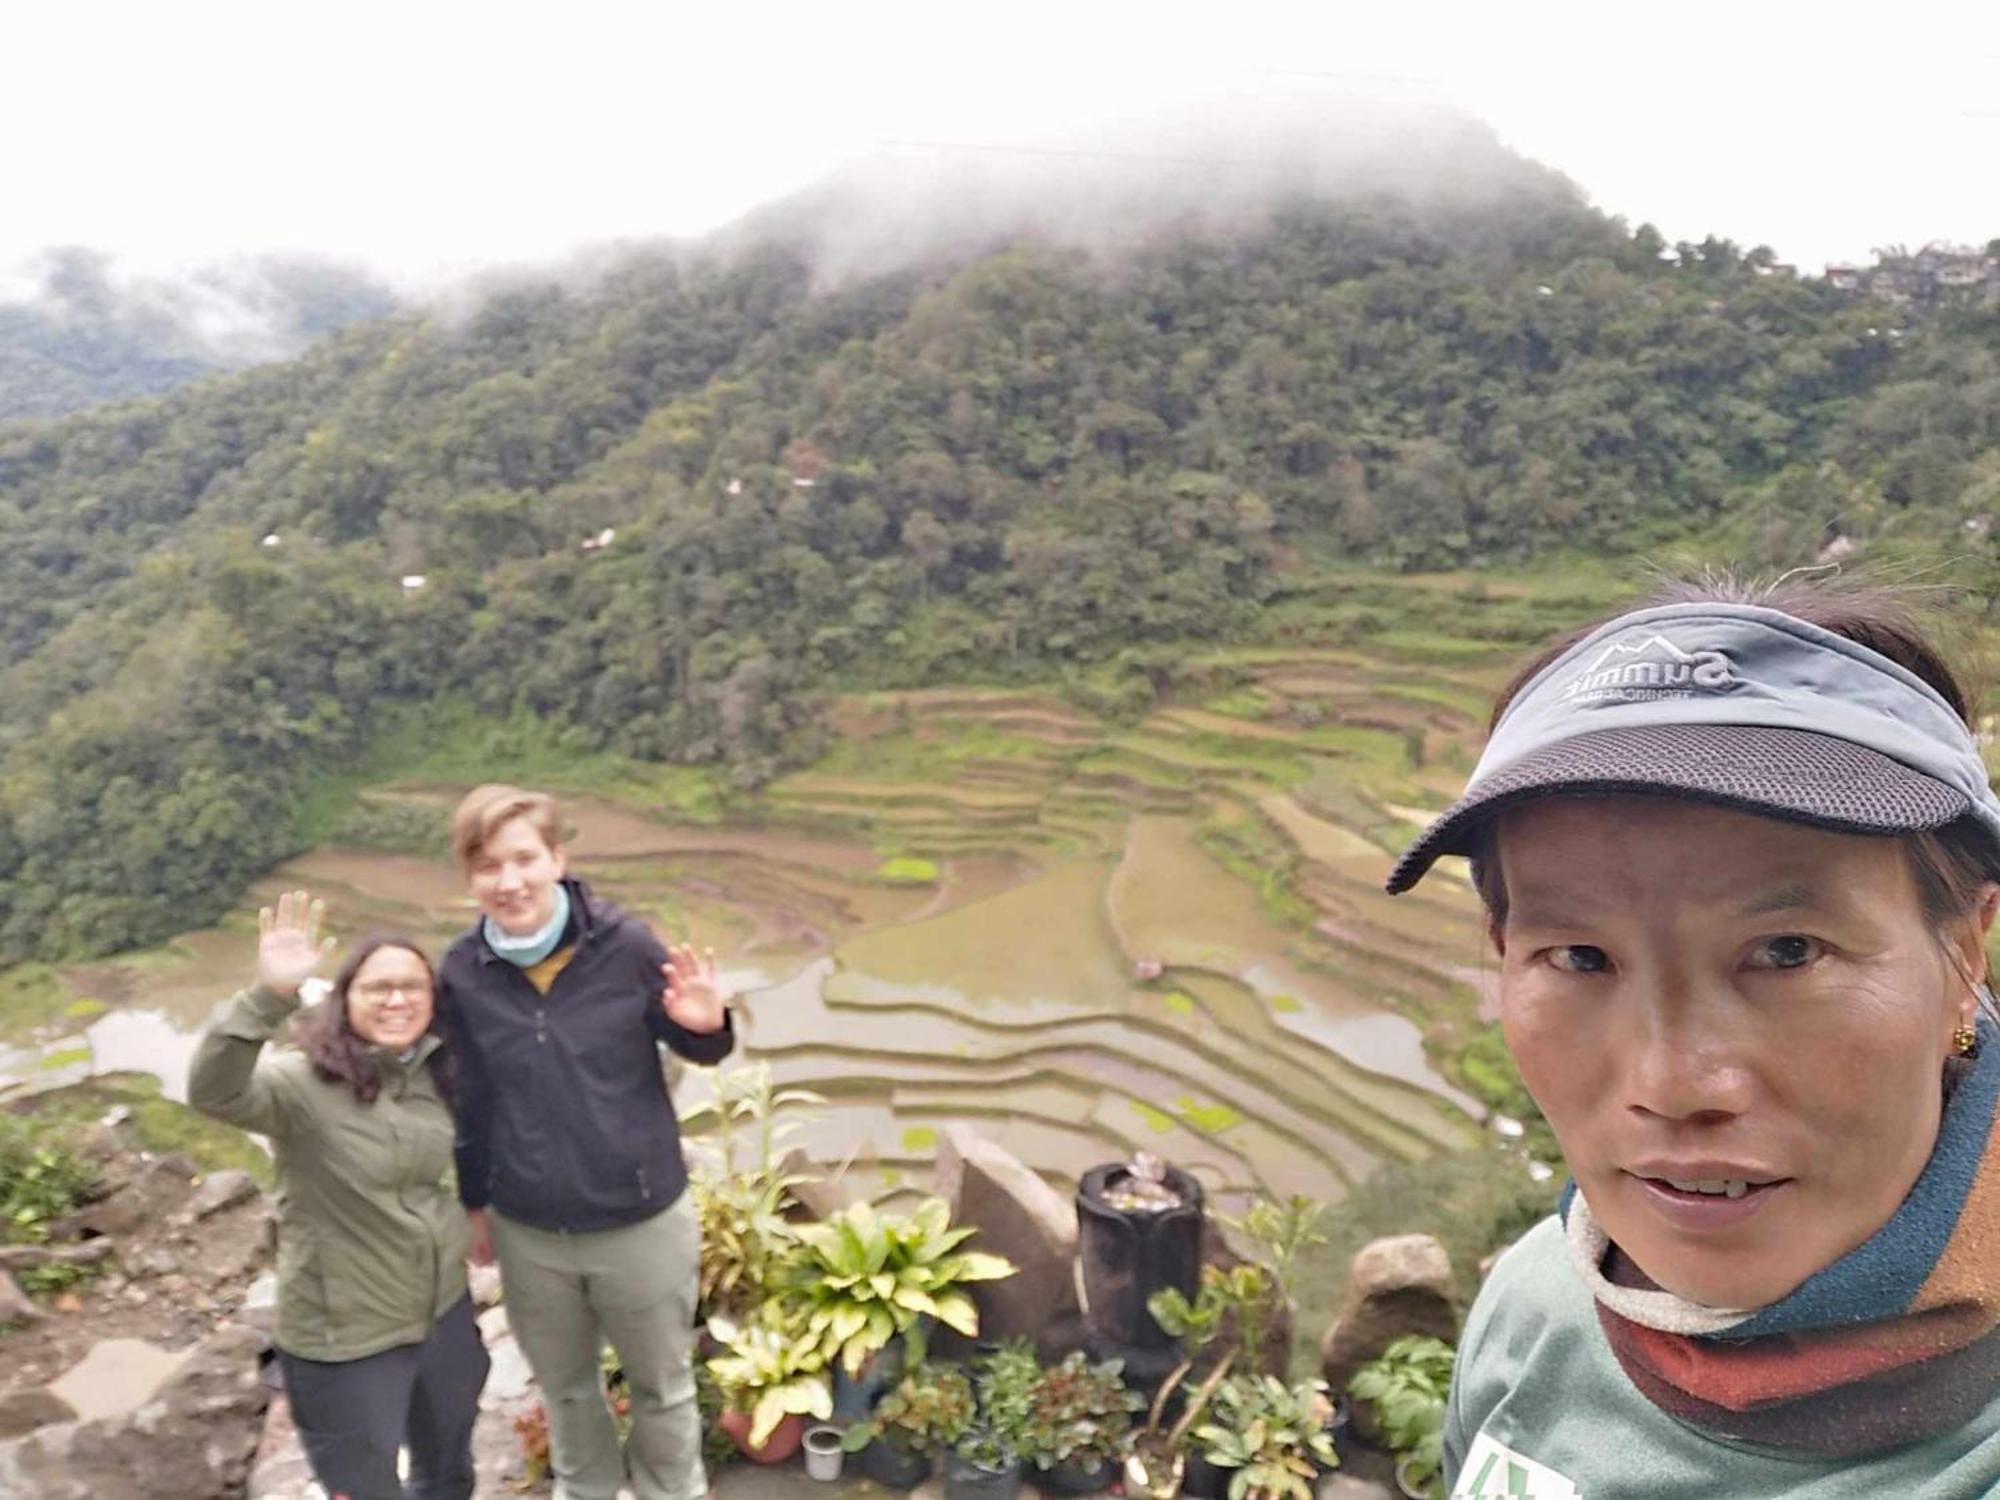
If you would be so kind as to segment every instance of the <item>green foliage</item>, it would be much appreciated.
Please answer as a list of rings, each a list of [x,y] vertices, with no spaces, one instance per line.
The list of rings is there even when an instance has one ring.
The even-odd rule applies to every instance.
[[[995,1440],[1010,1455],[1024,1457],[1034,1407],[1043,1374],[1031,1340],[1015,1338],[982,1355],[974,1362],[973,1377],[979,1412],[978,1435]]]
[[[42,1243],[48,1238],[48,1224],[79,1209],[97,1182],[97,1173],[90,1163],[64,1143],[59,1134],[43,1122],[0,1112],[0,1237],[19,1243]]]
[[[761,1446],[787,1415],[811,1416],[823,1421],[832,1414],[826,1355],[819,1340],[810,1336],[773,1301],[764,1303],[757,1318],[740,1325],[723,1318],[712,1318],[708,1326],[727,1351],[709,1360],[709,1369],[726,1401],[752,1418],[749,1441],[753,1447]]]
[[[904,1218],[880,1214],[867,1202],[853,1204],[829,1221],[800,1227],[775,1273],[776,1294],[819,1345],[829,1366],[837,1359],[851,1376],[894,1337],[902,1336],[916,1361],[923,1358],[920,1318],[930,1317],[971,1338],[978,1332],[978,1312],[964,1285],[1013,1275],[1015,1267],[999,1256],[959,1248],[975,1231],[949,1226],[949,1209],[943,1199],[931,1197]]]
[[[885,860],[878,868],[876,877],[891,885],[927,885],[937,883],[940,871],[935,860],[912,856],[898,856]]]
[[[1082,1351],[1074,1351],[1058,1364],[1041,1372],[1030,1396],[1026,1420],[1018,1436],[1017,1448],[1022,1458],[1044,1469],[1065,1463],[1085,1467],[1116,1462],[1123,1453],[1135,1413],[1144,1407],[1142,1399],[1124,1384],[1122,1360],[1092,1363]]]
[[[1677,555],[1794,567],[1840,536],[1903,572],[1947,560],[1987,619],[2000,577],[1997,311],[1967,300],[1894,310],[1761,270],[1720,240],[1666,263],[1622,224],[1541,187],[1469,208],[1392,200],[1298,202],[1241,234],[1168,236],[1107,259],[1024,246],[833,287],[803,252],[764,244],[721,259],[638,252],[584,287],[523,283],[453,317],[410,315],[341,332],[295,360],[56,422],[0,428],[0,958],[61,960],[146,944],[220,916],[253,877],[336,827],[385,741],[415,746],[431,780],[609,781],[697,817],[823,748],[814,695],[826,685],[1051,679],[1095,711],[1132,718],[1173,688],[1189,643],[1276,635],[1312,614],[1383,653],[1481,671],[1535,620],[1576,619],[1584,589],[1545,588],[1527,603],[1446,596],[1440,609],[1494,620],[1493,649],[1434,623],[1387,619],[1325,582],[1360,563],[1402,570]],[[1402,778],[1433,750],[1395,732],[1349,748],[1371,776]]]
[[[1270,1275],[1272,1286],[1268,1302],[1273,1314],[1282,1309],[1290,1309],[1296,1324],[1298,1310],[1296,1300],[1298,1270],[1301,1259],[1329,1242],[1320,1226],[1327,1212],[1324,1205],[1296,1193],[1282,1200],[1260,1194],[1241,1218],[1224,1218],[1224,1222],[1247,1239]]]
[[[1310,1500],[1318,1472],[1338,1466],[1329,1426],[1334,1410],[1324,1381],[1315,1379],[1290,1386],[1273,1375],[1228,1378],[1216,1391],[1210,1406],[1210,1419],[1195,1429],[1194,1437],[1210,1463],[1233,1471],[1228,1490],[1229,1500]]]
[[[700,1303],[710,1314],[744,1317],[770,1293],[779,1261],[796,1243],[787,1214],[796,1203],[790,1190],[805,1178],[780,1170],[784,1148],[803,1127],[802,1121],[779,1119],[780,1109],[819,1106],[825,1099],[808,1090],[773,1088],[768,1062],[705,1071],[713,1098],[683,1111],[680,1117],[695,1164],[690,1179],[702,1232]]]
[[[937,1453],[955,1446],[977,1417],[976,1395],[969,1375],[957,1366],[919,1360],[895,1387],[882,1398],[869,1419],[850,1426],[843,1438],[843,1447],[851,1453],[876,1440],[888,1441],[914,1453]]]
[[[72,1013],[70,994],[59,975],[47,964],[27,963],[0,973],[0,1036],[11,1040],[23,1040],[45,1027],[51,1027],[66,1019],[90,1019]]]
[[[1455,1355],[1452,1346],[1430,1336],[1408,1336],[1392,1341],[1379,1357],[1358,1370],[1349,1382],[1348,1394],[1373,1405],[1382,1431],[1392,1450],[1404,1457],[1399,1471],[1415,1483],[1433,1482],[1441,1467],[1444,1421]]]
[[[323,841],[334,846],[441,859],[449,854],[449,819],[442,805],[402,800],[357,800],[330,829]]]

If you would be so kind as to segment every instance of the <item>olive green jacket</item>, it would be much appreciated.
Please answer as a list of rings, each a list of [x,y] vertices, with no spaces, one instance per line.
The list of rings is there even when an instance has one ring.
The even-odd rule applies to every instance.
[[[469,1229],[451,1177],[454,1122],[424,1061],[441,1042],[427,1036],[407,1060],[377,1048],[382,1088],[373,1104],[361,1105],[347,1085],[321,1079],[301,1052],[261,1053],[298,1010],[299,1000],[255,987],[241,993],[202,1037],[189,1077],[189,1101],[197,1110],[270,1137],[277,1169],[279,1301],[275,1343],[292,1356],[317,1361],[347,1361],[426,1339],[440,1316],[465,1294]]]

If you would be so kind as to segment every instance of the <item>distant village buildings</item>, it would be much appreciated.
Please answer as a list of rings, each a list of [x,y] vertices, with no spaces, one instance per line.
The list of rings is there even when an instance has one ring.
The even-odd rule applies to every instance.
[[[1994,247],[1980,248],[1934,242],[1913,253],[1900,248],[1878,251],[1874,266],[1838,263],[1825,266],[1825,281],[1835,291],[1867,295],[1893,303],[1931,302],[1943,297],[1982,296],[2000,303],[2000,256],[1990,253]]]

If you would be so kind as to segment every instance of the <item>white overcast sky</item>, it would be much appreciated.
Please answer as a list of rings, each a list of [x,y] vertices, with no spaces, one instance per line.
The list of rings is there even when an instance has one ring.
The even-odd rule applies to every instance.
[[[2000,236],[2000,0],[1853,4],[1485,3],[1065,0],[652,4],[305,0],[21,3],[0,6],[1,271],[50,244],[91,244],[145,270],[275,248],[358,258],[404,277],[558,255],[579,243],[710,229],[887,141],[992,146],[1039,139],[1184,102],[1313,89],[1437,97],[1485,118],[1511,147],[1566,172],[1605,210],[1656,223],[1673,239],[1719,232],[1805,263],[1864,256],[1877,244]]]

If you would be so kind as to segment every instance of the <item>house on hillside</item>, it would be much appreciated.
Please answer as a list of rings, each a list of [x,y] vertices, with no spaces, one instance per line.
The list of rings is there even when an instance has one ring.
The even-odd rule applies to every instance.
[[[1825,269],[1825,280],[1832,289],[1844,292],[1860,292],[1863,288],[1866,272],[1860,265],[1843,264],[1828,264]]]

